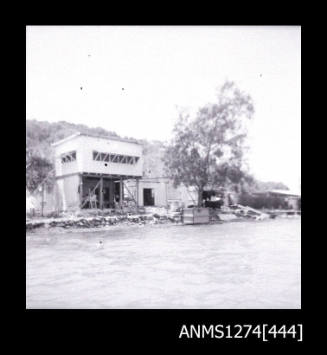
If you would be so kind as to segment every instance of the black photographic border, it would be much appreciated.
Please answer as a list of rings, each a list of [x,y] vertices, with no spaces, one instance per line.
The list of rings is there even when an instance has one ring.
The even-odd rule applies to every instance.
[[[307,278],[304,272],[305,266],[308,262],[303,252],[308,253],[308,241],[304,237],[306,226],[302,220],[301,255],[301,309],[297,310],[277,309],[242,309],[235,310],[215,309],[159,310],[155,309],[129,310],[34,310],[26,309],[26,241],[23,230],[21,233],[20,244],[22,252],[20,258],[23,268],[19,296],[18,307],[23,317],[23,325],[29,336],[30,341],[46,340],[50,347],[56,347],[59,339],[78,344],[82,349],[84,344],[95,350],[99,344],[106,346],[109,351],[112,344],[123,346],[127,345],[133,348],[133,344],[140,343],[146,345],[152,344],[158,347],[166,345],[188,345],[192,346],[205,344],[217,346],[236,344],[242,345],[249,344],[268,344],[277,343],[286,344],[290,343],[301,345],[307,341],[306,332],[307,323],[305,319],[308,303],[304,290],[307,286]],[[233,339],[178,339],[182,324],[222,324],[226,325],[243,324],[262,324],[262,323],[286,325],[303,324],[303,342],[287,341],[280,339],[273,342],[264,343],[260,340],[253,338],[237,340]],[[18,26],[21,39],[18,52],[19,67],[23,66],[22,75],[26,77],[26,26],[35,25],[71,25],[72,21],[67,20],[62,23],[58,20],[51,21],[43,20],[25,21]],[[73,25],[181,25],[182,22],[175,19],[171,22],[167,21],[141,21],[136,24],[134,20],[127,24],[114,18],[110,23],[99,20],[92,23],[88,20],[79,22]],[[251,24],[240,21],[241,25],[270,25],[284,25],[301,26],[301,32],[303,36],[303,25],[297,21],[288,21],[264,23],[257,23],[253,19]],[[182,25],[227,25],[226,23],[216,23],[210,15],[207,23],[199,23],[193,20]],[[20,180],[17,186],[23,187]],[[235,22],[228,25],[238,25]],[[20,133],[24,134],[24,128]]]

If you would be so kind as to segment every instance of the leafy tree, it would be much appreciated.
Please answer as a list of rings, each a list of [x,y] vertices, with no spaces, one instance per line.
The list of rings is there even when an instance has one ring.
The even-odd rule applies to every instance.
[[[188,186],[195,186],[198,192],[198,206],[202,204],[202,193],[205,187],[224,186],[228,184],[239,184],[246,176],[243,170],[243,155],[245,148],[244,144],[246,136],[246,120],[253,116],[254,109],[251,97],[242,91],[232,82],[228,81],[218,89],[217,103],[208,104],[199,109],[194,119],[190,119],[188,115],[181,113],[173,131],[174,137],[171,143],[167,148],[164,159],[168,175],[173,179],[175,187],[182,183]]]
[[[46,159],[36,155],[34,155],[28,150],[26,150],[26,186],[30,191],[34,191],[39,185],[42,182],[47,178],[49,178],[48,183],[53,183],[53,177],[50,173],[53,169],[53,165]]]

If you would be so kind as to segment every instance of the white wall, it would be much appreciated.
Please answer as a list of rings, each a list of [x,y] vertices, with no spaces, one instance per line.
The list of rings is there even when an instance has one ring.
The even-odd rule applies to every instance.
[[[174,188],[173,183],[170,181],[168,185],[168,199],[171,200],[178,200],[182,202],[185,206],[196,204],[197,204],[198,194],[195,188],[189,187],[184,186],[186,185],[181,185],[176,188]]]
[[[62,210],[64,210],[64,212],[67,208],[66,198],[65,194],[64,183],[64,179],[62,178],[63,179],[59,179],[56,181],[58,193],[61,199],[62,205]]]
[[[67,174],[82,172],[97,173],[121,175],[142,176],[143,163],[142,150],[142,146],[135,143],[112,140],[81,135],[71,139],[56,146],[54,146],[56,161],[56,176],[61,176]],[[141,157],[135,165],[125,164],[95,161],[93,159],[93,151],[134,156]],[[76,150],[76,161],[63,164],[61,162],[61,154]]]
[[[83,149],[83,159],[82,166],[84,172],[91,172],[122,175],[142,176],[143,161],[142,156],[142,146],[134,143],[111,140],[104,139],[85,136],[80,136],[80,143]],[[141,157],[135,165],[128,164],[112,163],[109,162],[93,161],[93,151],[134,156]]]
[[[186,186],[182,185],[174,189],[172,182],[168,179],[163,178],[157,179],[146,179],[140,180],[139,185],[139,205],[142,206],[144,205],[143,196],[143,189],[148,188],[153,189],[154,192],[155,206],[166,206],[169,200],[178,200],[186,206],[194,204],[197,205],[197,198],[198,194],[195,188],[187,188]],[[129,180],[131,181],[126,182],[128,188],[136,198],[136,182],[133,180]]]
[[[68,176],[62,178],[58,178],[56,182],[56,200],[59,197],[61,207],[64,211],[71,208],[78,208],[80,204],[80,198],[78,190],[80,179],[79,175],[74,175]]]
[[[79,137],[72,139],[67,141],[57,146],[54,146],[55,164],[56,176],[60,176],[73,173],[82,172],[82,155],[80,149]],[[72,151],[76,151],[77,153],[76,157],[76,161],[64,163],[65,164],[61,163],[61,155]]]
[[[154,197],[154,202],[155,206],[166,206],[167,204],[167,195],[166,186],[165,182],[162,181],[158,182],[144,181],[140,181],[139,188],[139,203],[142,207],[144,205],[143,194],[143,190],[146,189],[153,189]]]

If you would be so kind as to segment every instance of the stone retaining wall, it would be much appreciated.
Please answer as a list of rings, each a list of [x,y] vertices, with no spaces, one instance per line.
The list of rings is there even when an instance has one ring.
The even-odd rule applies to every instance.
[[[74,228],[89,228],[105,226],[114,225],[121,223],[130,224],[141,224],[150,223],[154,224],[159,223],[166,223],[172,222],[177,223],[181,221],[181,215],[172,214],[162,215],[154,214],[152,215],[127,215],[105,216],[80,217],[60,218],[53,219],[35,220],[30,220],[26,221],[26,230],[31,230],[42,227],[51,228],[51,227]]]

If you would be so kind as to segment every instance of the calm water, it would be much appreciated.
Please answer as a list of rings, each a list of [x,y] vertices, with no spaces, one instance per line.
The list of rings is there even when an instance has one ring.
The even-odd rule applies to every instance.
[[[111,227],[105,231],[92,232],[88,231],[46,235],[27,235],[26,296],[27,308],[300,308],[301,277],[300,273],[301,263],[301,219],[282,219],[256,222],[237,222],[218,225],[186,226],[159,225],[154,226]],[[100,247],[99,240],[104,241]]]

